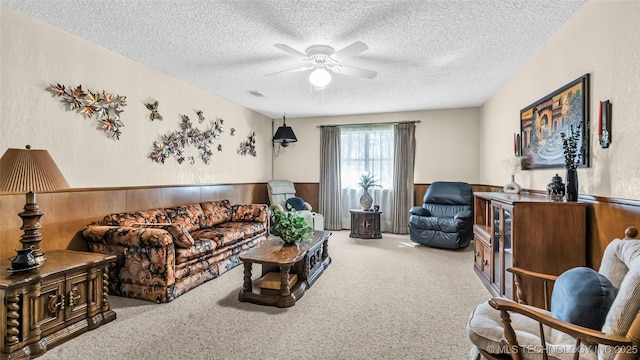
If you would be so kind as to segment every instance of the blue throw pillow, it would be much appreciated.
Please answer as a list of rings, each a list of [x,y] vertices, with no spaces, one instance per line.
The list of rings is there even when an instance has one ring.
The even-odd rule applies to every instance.
[[[616,296],[617,291],[610,281],[604,276],[591,268],[585,267],[578,267],[566,271],[557,278],[553,288],[551,304],[551,313],[554,318],[599,331],[604,324],[608,312]]]
[[[286,200],[286,210],[289,210],[294,209],[298,211],[304,210],[304,201],[302,198],[298,197],[293,197]]]

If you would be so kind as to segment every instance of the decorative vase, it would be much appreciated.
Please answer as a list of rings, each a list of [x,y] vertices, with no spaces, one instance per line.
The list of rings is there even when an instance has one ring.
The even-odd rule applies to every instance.
[[[363,193],[360,198],[360,205],[362,210],[367,211],[370,209],[373,203],[373,199],[371,195],[369,194],[368,189],[365,188]]]
[[[565,193],[565,185],[562,181],[562,179],[557,173],[552,179],[552,180],[546,187],[548,199],[551,201],[562,201],[564,197]]]
[[[511,178],[511,182],[507,184],[503,187],[503,191],[506,193],[515,194],[519,194],[521,191],[521,186],[515,182],[514,176],[512,173]]]
[[[38,264],[37,263],[33,254],[34,248],[33,246],[29,246],[31,247],[21,249],[17,249],[17,255],[13,259],[11,265],[14,270],[30,268]]]
[[[566,197],[567,201],[574,201],[574,202],[578,200],[578,177],[576,169],[566,169]]]

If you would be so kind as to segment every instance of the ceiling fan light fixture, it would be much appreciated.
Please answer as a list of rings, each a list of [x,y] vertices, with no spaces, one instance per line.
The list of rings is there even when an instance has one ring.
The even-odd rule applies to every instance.
[[[323,67],[317,67],[309,76],[309,80],[311,84],[317,88],[323,88],[327,86],[332,80],[330,73]]]

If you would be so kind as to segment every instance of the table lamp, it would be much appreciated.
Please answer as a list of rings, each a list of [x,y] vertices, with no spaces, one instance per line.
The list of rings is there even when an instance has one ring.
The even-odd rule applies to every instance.
[[[47,151],[38,149],[32,150],[30,144],[24,149],[8,148],[0,160],[0,192],[26,192],[26,203],[23,211],[18,214],[22,219],[23,223],[21,229],[25,231],[20,240],[23,245],[23,249],[33,246],[33,253],[37,263],[42,264],[46,258],[40,247],[42,236],[39,230],[41,226],[39,220],[43,213],[36,202],[36,191],[54,191],[69,188],[68,184],[53,160]]]

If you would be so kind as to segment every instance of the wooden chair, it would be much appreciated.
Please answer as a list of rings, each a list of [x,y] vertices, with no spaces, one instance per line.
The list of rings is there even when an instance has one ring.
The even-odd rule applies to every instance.
[[[607,314],[602,329],[594,330],[557,319],[551,316],[551,294],[549,290],[558,277],[538,273],[517,268],[507,270],[514,274],[514,282],[517,287],[522,277],[533,277],[545,283],[545,309],[537,308],[526,304],[526,296],[521,289],[517,288],[517,302],[504,298],[492,298],[476,306],[470,317],[467,327],[467,333],[473,345],[470,355],[470,360],[485,359],[497,360],[502,359],[522,360],[533,359],[555,360],[576,359],[619,360],[640,359],[640,240],[635,239],[638,232],[636,228],[630,227],[625,230],[626,239],[615,239],[607,247],[604,253],[599,273],[605,276],[618,291]]]

